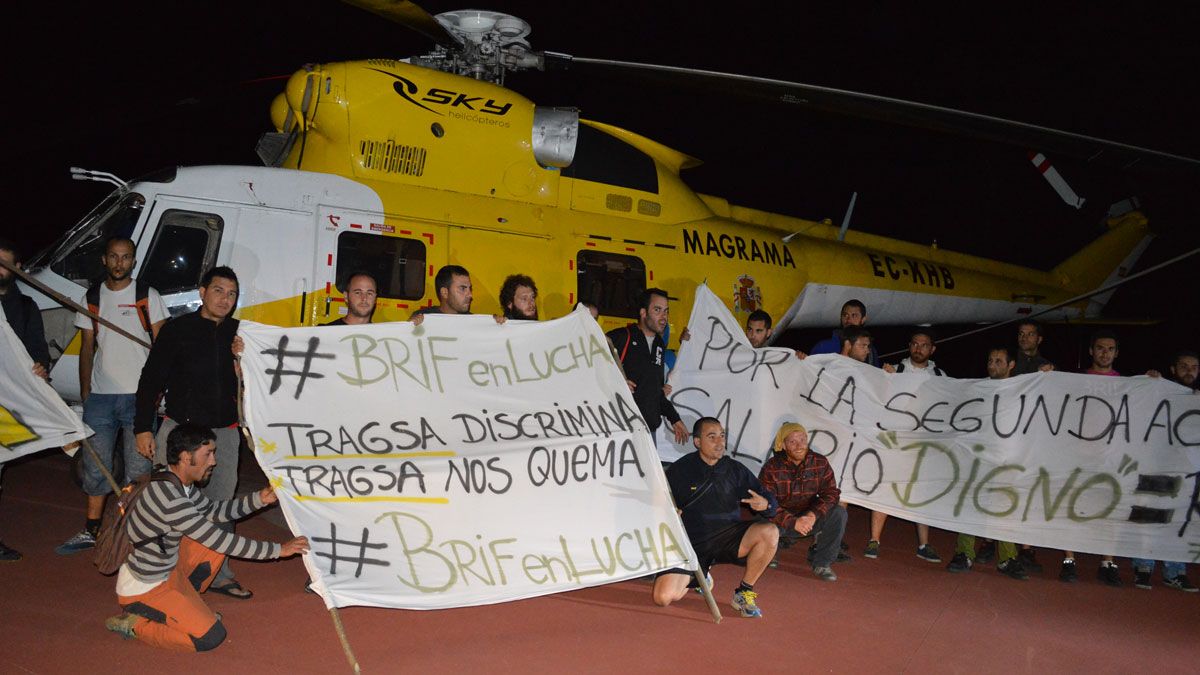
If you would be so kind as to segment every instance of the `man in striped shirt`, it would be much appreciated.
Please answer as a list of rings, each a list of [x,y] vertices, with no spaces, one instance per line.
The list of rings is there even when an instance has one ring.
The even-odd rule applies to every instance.
[[[132,504],[124,526],[135,549],[119,570],[116,591],[124,613],[105,620],[106,629],[158,646],[179,651],[206,651],[216,648],[227,636],[219,616],[211,611],[198,594],[207,590],[226,556],[262,560],[282,558],[308,551],[308,540],[300,536],[281,544],[249,539],[217,527],[217,523],[232,522],[278,500],[271,487],[230,499],[213,502],[197,489],[209,479],[216,464],[216,439],[211,429],[186,422],[175,427],[166,438],[167,480],[152,480]]]

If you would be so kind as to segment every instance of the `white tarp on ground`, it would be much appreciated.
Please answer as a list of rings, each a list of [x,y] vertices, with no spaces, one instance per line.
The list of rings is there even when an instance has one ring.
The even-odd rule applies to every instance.
[[[0,312],[0,464],[16,458],[49,448],[55,448],[91,435],[91,431],[82,422],[79,416],[71,411],[49,384],[32,373],[33,360]]]
[[[693,552],[674,509],[654,447],[597,323],[583,309],[556,321],[497,324],[489,316],[427,316],[422,326],[400,323],[342,327],[278,328],[243,322],[246,417],[263,470],[280,492],[280,504],[292,530],[311,539],[306,564],[327,604],[429,609],[501,602],[638,577],[672,567],[692,568]]]
[[[715,415],[726,425],[730,453],[757,473],[768,454],[780,423],[795,420],[809,428],[812,447],[830,459],[845,501],[944,529],[1066,550],[1181,561],[1200,560],[1200,397],[1178,384],[1147,377],[1119,378],[1051,372],[993,381],[896,375],[833,354],[797,360],[789,349],[753,349],[726,307],[704,286],[698,288],[689,326],[691,340],[681,349],[671,378],[673,402],[688,426],[700,415]],[[661,432],[658,447],[665,462],[692,450],[675,444]]]

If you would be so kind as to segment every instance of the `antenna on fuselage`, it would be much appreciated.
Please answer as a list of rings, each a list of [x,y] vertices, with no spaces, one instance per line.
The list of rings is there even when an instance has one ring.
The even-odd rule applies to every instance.
[[[121,188],[127,187],[128,183],[112,173],[85,169],[78,167],[70,167],[70,172],[74,180],[83,180],[109,183]]]
[[[838,234],[838,241],[844,241],[845,236],[849,228],[849,225],[857,197],[857,191],[853,192],[845,215]]]

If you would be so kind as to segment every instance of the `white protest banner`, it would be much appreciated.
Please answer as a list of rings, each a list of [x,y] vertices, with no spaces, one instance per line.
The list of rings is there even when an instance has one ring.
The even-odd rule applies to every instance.
[[[243,322],[246,415],[259,463],[280,494],[280,503],[292,531],[310,538],[311,551],[304,560],[328,606],[360,605],[428,609],[495,603],[639,577],[673,567],[694,569],[694,553],[676,514],[652,441],[596,322],[582,309],[556,321],[495,323],[490,316],[427,315],[421,327],[407,323],[284,329]]]
[[[79,416],[70,410],[51,386],[32,372],[33,362],[27,350],[0,313],[0,464],[19,457],[49,448],[56,448],[91,435],[92,431],[85,426]]]
[[[1074,551],[1177,561],[1200,561],[1200,397],[1177,384],[1149,377],[1122,378],[1052,372],[995,380],[975,380],[888,373],[839,355],[823,355],[800,360],[784,349],[753,349],[725,306],[705,287],[700,287],[690,321],[691,340],[681,350],[671,378],[673,402],[687,425],[701,415],[715,415],[726,424],[730,453],[756,472],[769,455],[774,433],[783,421],[796,420],[808,427],[812,448],[829,458],[846,502],[957,532]],[[659,437],[660,454],[667,462],[687,450]]]

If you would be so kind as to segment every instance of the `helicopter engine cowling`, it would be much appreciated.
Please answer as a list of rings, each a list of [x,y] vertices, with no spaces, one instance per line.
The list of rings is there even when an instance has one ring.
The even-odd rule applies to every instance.
[[[558,202],[559,169],[572,163],[579,124],[577,111],[566,109],[538,109],[531,101],[503,87],[394,60],[372,60],[307,66],[290,77],[285,91],[271,105],[271,120],[279,134],[293,137],[279,166],[346,175],[363,180],[393,182],[549,205]]]

